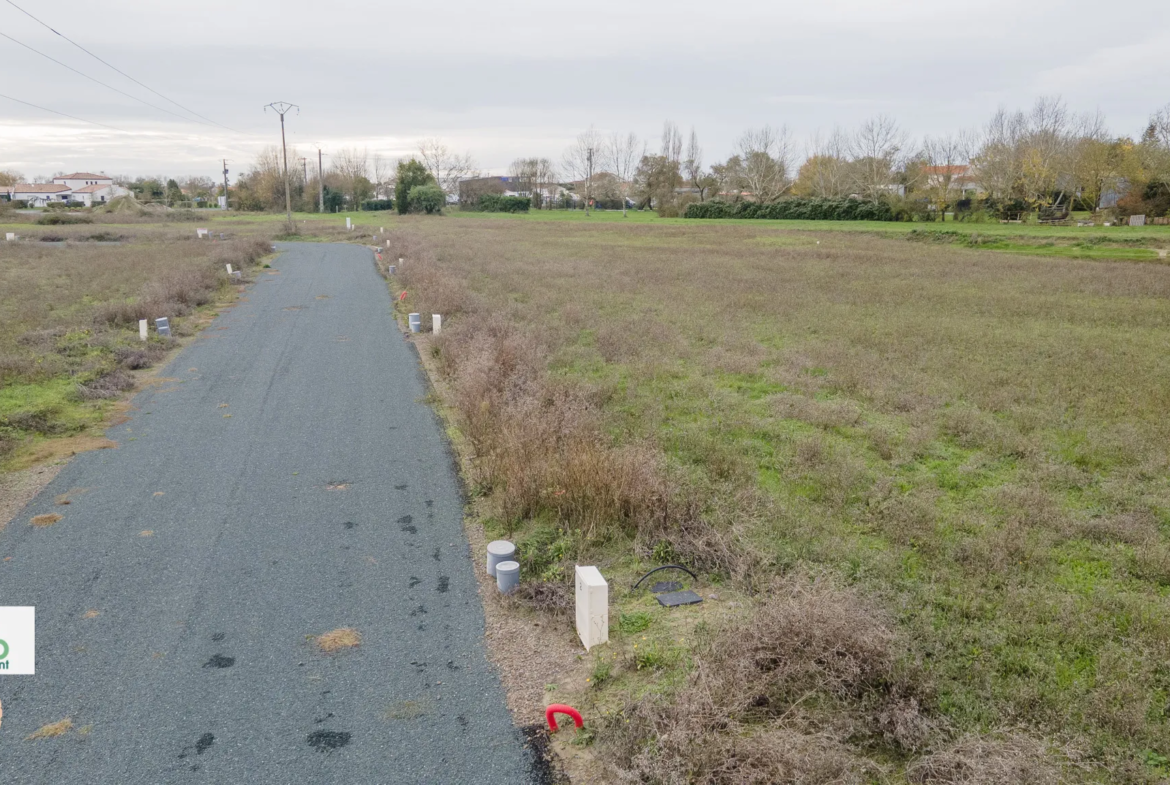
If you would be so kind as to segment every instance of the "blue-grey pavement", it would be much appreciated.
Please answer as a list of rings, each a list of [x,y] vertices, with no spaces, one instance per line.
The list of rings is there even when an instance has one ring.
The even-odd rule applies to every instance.
[[[0,675],[0,783],[531,783],[527,753],[483,649],[483,617],[462,525],[462,492],[442,429],[423,399],[427,392],[416,355],[394,324],[390,297],[368,250],[355,245],[285,244],[271,271],[259,271],[244,300],[222,314],[163,370],[161,383],[135,397],[130,420],[108,432],[119,447],[79,455],[0,534],[0,605],[36,606],[36,676]],[[312,637],[344,626],[361,632],[360,646],[330,654],[321,652]],[[69,717],[73,729],[56,738],[26,740],[38,727]],[[63,519],[48,528],[29,526],[31,515],[61,513]]]

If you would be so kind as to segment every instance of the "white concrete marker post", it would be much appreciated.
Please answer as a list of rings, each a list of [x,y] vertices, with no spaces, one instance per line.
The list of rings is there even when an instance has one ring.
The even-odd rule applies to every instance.
[[[346,220],[346,224],[347,230],[351,229],[352,228],[351,219],[347,215]]]
[[[139,336],[141,341],[147,341],[148,337],[148,320],[142,318],[139,322]]]
[[[6,233],[6,241],[15,241],[16,237],[15,233],[11,232],[7,232],[9,233]]]
[[[226,270],[228,275],[231,276],[233,272],[231,263],[228,263],[224,266],[226,266]]]
[[[385,247],[388,249],[390,246],[390,242],[391,241],[387,240],[385,242]]]
[[[441,326],[442,318],[440,314],[432,314],[432,326],[434,334],[439,334],[441,331]]]
[[[576,581],[576,628],[579,636],[587,651],[594,646],[608,642],[608,584],[595,566],[579,566],[575,567]]]

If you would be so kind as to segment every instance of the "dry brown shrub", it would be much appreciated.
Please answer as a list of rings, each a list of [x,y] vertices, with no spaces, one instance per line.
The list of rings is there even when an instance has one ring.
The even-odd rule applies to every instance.
[[[135,384],[133,377],[121,369],[115,369],[87,382],[76,385],[77,394],[83,400],[98,400],[118,397],[123,393],[134,388]]]
[[[822,401],[800,395],[784,393],[775,397],[774,402],[775,408],[780,417],[799,420],[823,428],[839,428],[857,425],[861,420],[861,409],[855,404],[848,401]]]
[[[893,664],[893,634],[884,613],[856,593],[833,586],[826,581],[796,577],[778,580],[770,589],[770,599],[758,606],[747,624],[713,643],[710,658],[720,671],[722,699],[731,710],[749,714],[783,712],[809,690],[839,698],[854,696],[891,676]]]
[[[653,525],[668,514],[673,493],[662,467],[660,452],[645,444],[614,445],[602,432],[599,408],[586,389],[550,380],[545,372],[546,354],[538,342],[499,317],[463,321],[437,338],[443,371],[449,377],[461,429],[474,449],[474,478],[480,486],[493,492],[505,520],[516,521],[551,511],[563,525],[593,537],[614,526],[637,527]]]
[[[876,772],[874,765],[848,747],[845,740],[856,727],[845,719],[840,727],[803,713],[804,702],[819,704],[821,710],[845,703],[857,708],[885,690],[894,673],[893,635],[882,612],[855,593],[803,576],[776,580],[766,600],[746,619],[727,624],[698,646],[687,684],[670,697],[654,696],[636,700],[624,710],[607,736],[621,781],[675,783],[806,783],[861,782]],[[924,743],[910,726],[911,703],[903,702],[900,718],[872,719],[918,744]]]
[[[926,546],[932,543],[937,530],[938,510],[937,505],[942,493],[936,489],[922,488],[902,492],[894,477],[883,477],[870,489],[865,512],[866,518],[894,542],[903,545]]]
[[[825,436],[815,434],[800,439],[795,446],[793,461],[794,466],[816,485],[819,500],[839,509],[852,500],[867,476],[867,469],[863,460],[848,450],[836,448]]]
[[[511,595],[500,595],[501,602],[517,602],[534,609],[558,617],[568,617],[574,608],[573,587],[570,583],[549,581],[532,581],[522,583]]]
[[[1019,732],[1012,732],[995,736],[965,735],[949,746],[910,765],[907,770],[907,777],[911,782],[929,785],[1052,785],[1067,781],[1058,762],[1041,741]]]
[[[1151,581],[1162,586],[1170,586],[1170,545],[1156,541],[1149,541],[1135,547],[1133,562],[1131,569],[1134,575],[1140,578]]]
[[[1156,516],[1149,510],[1130,510],[1110,516],[1090,519],[1079,524],[1078,529],[1080,535],[1088,539],[1100,542],[1122,542],[1139,546],[1157,545],[1158,527]]]
[[[995,492],[995,504],[1001,509],[1006,523],[1028,527],[1036,527],[1064,533],[1071,532],[1074,528],[1070,519],[1050,492],[1037,485],[1004,485]]]
[[[1137,740],[1146,738],[1153,747],[1160,742],[1151,736],[1148,720],[1157,678],[1155,671],[1160,670],[1159,658],[1153,657],[1132,641],[1125,645],[1111,644],[1104,647],[1097,658],[1094,689],[1088,708],[1088,715],[1102,725],[1111,729],[1119,736]]]
[[[711,734],[701,727],[685,723],[657,725],[653,736],[655,743],[639,748],[617,772],[617,781],[623,783],[654,783],[658,785],[813,785],[849,785],[870,782],[880,771],[875,765],[855,753],[830,733],[776,727],[754,732]],[[640,727],[648,727],[647,718],[637,711],[629,718]]]

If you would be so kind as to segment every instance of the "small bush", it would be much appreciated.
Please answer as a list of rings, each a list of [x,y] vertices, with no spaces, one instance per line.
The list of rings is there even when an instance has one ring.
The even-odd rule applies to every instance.
[[[498,212],[513,213],[528,212],[531,205],[531,199],[527,197],[509,196],[494,194],[481,194],[478,203],[474,209],[483,212]]]
[[[790,198],[771,203],[744,202],[732,203],[716,200],[688,205],[683,217],[695,219],[763,219],[869,221],[896,221],[895,213],[887,201],[874,202],[857,199],[820,199]]]
[[[361,211],[388,211],[393,209],[394,203],[394,199],[372,199],[362,202],[361,207]]]
[[[60,225],[83,224],[89,224],[93,223],[93,219],[89,216],[64,214],[48,214],[38,218],[35,223],[39,225]]]
[[[419,212],[427,214],[439,214],[446,203],[446,194],[438,185],[419,185],[411,189],[409,193],[410,212]]]
[[[802,705],[848,702],[866,716],[873,732],[882,724],[879,716],[866,713],[863,707],[890,690],[896,658],[887,619],[860,595],[822,582],[795,577],[777,582],[750,619],[725,624],[698,644],[686,684],[673,695],[647,695],[629,703],[603,737],[613,755],[620,781],[686,784],[699,782],[726,785],[808,782],[865,782],[875,768],[847,748],[847,737],[865,728],[834,727],[803,721]],[[636,658],[636,667],[656,669],[669,654],[653,647]]]

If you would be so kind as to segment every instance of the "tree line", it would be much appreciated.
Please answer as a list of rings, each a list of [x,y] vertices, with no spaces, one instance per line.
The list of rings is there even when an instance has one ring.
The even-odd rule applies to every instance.
[[[328,165],[319,171],[317,156],[302,156],[295,147],[289,149],[289,182],[293,211],[304,212],[358,210],[365,206],[387,209],[392,205],[401,211],[433,212],[441,210],[446,201],[445,193],[456,193],[459,180],[480,174],[470,154],[455,152],[438,139],[421,140],[414,155],[396,160],[355,148],[342,148],[328,155]],[[243,210],[283,210],[285,206],[284,173],[281,148],[274,146],[263,149],[231,190],[231,206]],[[410,194],[419,189],[412,204]]]
[[[711,200],[771,203],[789,197],[826,200],[850,198],[898,203],[931,218],[978,203],[990,209],[1021,213],[1049,210],[1096,210],[1103,196],[1115,194],[1120,212],[1165,215],[1170,208],[1170,104],[1154,112],[1137,136],[1111,136],[1102,113],[1074,114],[1060,98],[1041,98],[1028,110],[999,110],[980,128],[914,140],[891,116],[877,116],[852,129],[837,129],[810,140],[801,157],[787,128],[767,125],[743,132],[726,158],[708,163],[695,129],[684,136],[674,122],[666,121],[656,149],[633,133],[602,134],[592,127],[579,135],[564,153],[562,174],[580,194],[584,206],[615,202],[653,209],[664,215],[679,215],[689,203]],[[534,158],[514,162],[512,171],[532,170]]]

